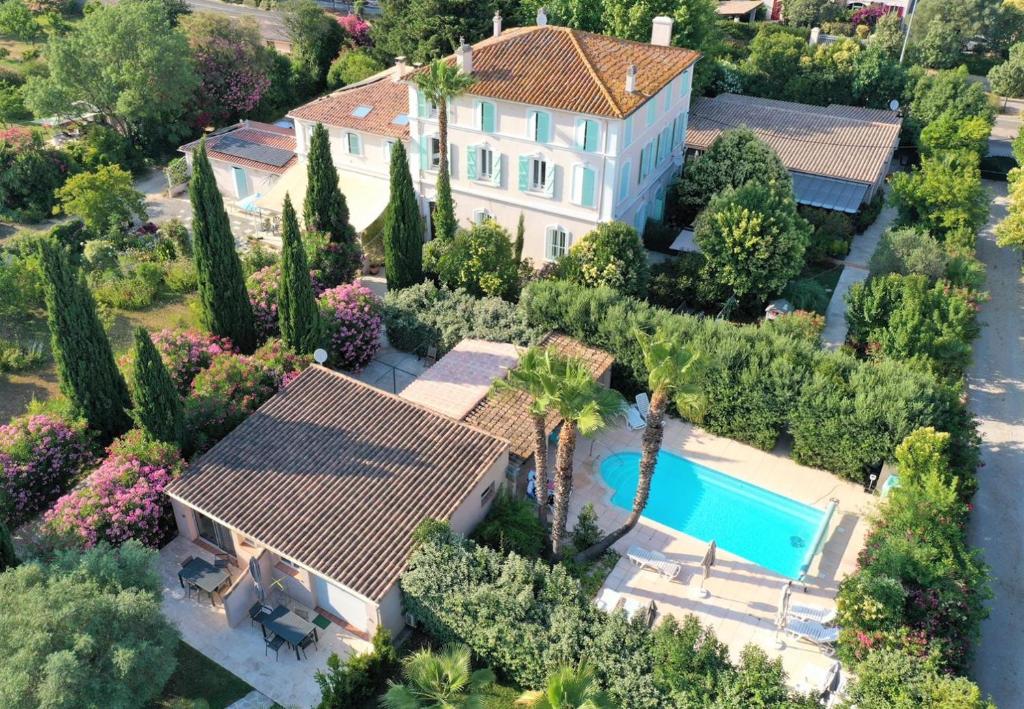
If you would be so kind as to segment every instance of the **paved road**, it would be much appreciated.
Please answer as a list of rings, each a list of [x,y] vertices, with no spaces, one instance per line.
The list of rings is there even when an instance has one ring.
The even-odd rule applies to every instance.
[[[1024,113],[1024,101],[1016,99],[1011,99],[1006,102],[1005,109],[1000,103],[1000,112],[996,117],[995,123],[989,141],[989,154],[995,156],[1012,156],[1011,143],[1013,139],[1017,137],[1020,128],[1022,111]]]
[[[277,39],[286,40],[288,36],[287,31],[284,25],[282,13],[274,10],[269,11],[239,4],[224,3],[219,0],[186,0],[194,12],[208,12],[229,15],[235,17],[252,17],[259,23],[262,35],[267,39]]]
[[[990,222],[978,238],[978,256],[987,266],[987,288],[992,298],[981,310],[982,333],[974,348],[974,363],[969,374],[970,405],[978,418],[983,439],[982,456],[983,466],[979,472],[980,487],[975,497],[969,537],[972,544],[982,548],[992,571],[994,597],[990,604],[990,617],[982,624],[982,635],[974,665],[974,677],[1000,708],[1024,707],[1024,674],[1021,670],[1024,653],[1024,318],[1024,285],[1019,254],[995,246],[993,226],[1006,215],[1006,183],[986,183],[994,196]]]

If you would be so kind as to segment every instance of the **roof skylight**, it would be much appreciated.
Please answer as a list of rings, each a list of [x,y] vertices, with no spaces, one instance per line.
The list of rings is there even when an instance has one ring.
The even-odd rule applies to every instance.
[[[408,125],[409,119],[407,114],[399,114],[392,120],[392,124],[400,126]]]
[[[370,114],[372,110],[372,106],[360,105],[353,109],[352,116],[359,118],[363,118]]]

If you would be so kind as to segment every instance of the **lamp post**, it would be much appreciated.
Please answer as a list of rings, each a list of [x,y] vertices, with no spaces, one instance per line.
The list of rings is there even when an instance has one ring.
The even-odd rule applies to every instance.
[[[910,9],[910,16],[907,23],[907,30],[904,39],[899,59],[899,63],[902,64],[904,59],[912,29],[913,20],[916,13],[916,0],[911,0]]]

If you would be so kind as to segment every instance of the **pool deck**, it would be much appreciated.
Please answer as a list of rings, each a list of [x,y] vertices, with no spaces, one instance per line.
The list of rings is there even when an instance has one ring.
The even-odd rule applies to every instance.
[[[605,581],[604,587],[643,601],[654,600],[660,615],[669,614],[680,618],[693,613],[728,646],[735,661],[746,644],[757,644],[773,657],[781,657],[791,685],[804,690],[835,661],[810,644],[786,637],[780,649],[774,621],[784,577],[721,549],[704,588],[710,593],[706,599],[694,596],[701,577],[699,565],[708,543],[643,517],[636,527],[614,546],[622,555],[631,544],[658,551],[684,567],[680,577],[671,581],[632,564],[623,556]],[[862,487],[824,471],[797,465],[782,451],[766,452],[730,439],[718,437],[676,419],[666,419],[663,449],[681,455],[705,466],[823,510],[832,498],[838,501],[821,553],[813,560],[805,583],[793,582],[793,603],[833,607],[839,581],[856,568],[856,557],[863,546],[867,525],[865,517],[878,499],[864,493]],[[623,424],[599,434],[595,439],[580,439],[575,458],[574,488],[570,506],[570,530],[582,505],[593,502],[602,528],[607,532],[624,522],[629,513],[611,504],[612,491],[599,476],[600,460],[616,452],[641,449],[642,431],[631,431]]]

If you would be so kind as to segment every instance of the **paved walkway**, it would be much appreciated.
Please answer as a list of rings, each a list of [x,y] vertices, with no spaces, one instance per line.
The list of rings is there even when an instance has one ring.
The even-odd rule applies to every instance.
[[[258,691],[254,690],[237,701],[228,706],[228,709],[270,709],[275,706],[275,702]]]
[[[985,183],[995,196],[989,223],[978,238],[978,256],[987,266],[987,287],[992,300],[981,308],[980,320],[984,327],[974,349],[974,364],[969,373],[969,402],[979,421],[983,438],[982,455],[983,466],[979,471],[980,487],[975,497],[969,537],[971,544],[981,547],[992,571],[994,597],[989,605],[990,617],[982,624],[982,639],[977,649],[973,677],[1000,707],[1024,707],[1024,674],[1020,670],[1024,647],[1024,348],[1024,285],[1019,254],[996,246],[992,226],[1006,215],[1006,183]]]
[[[877,219],[868,229],[854,237],[849,254],[844,261],[844,267],[833,293],[826,312],[826,322],[822,337],[822,344],[827,349],[838,349],[845,342],[848,329],[845,313],[846,306],[845,297],[852,286],[867,279],[869,274],[868,264],[877,247],[883,233],[895,219],[897,214],[895,208],[886,205]]]

